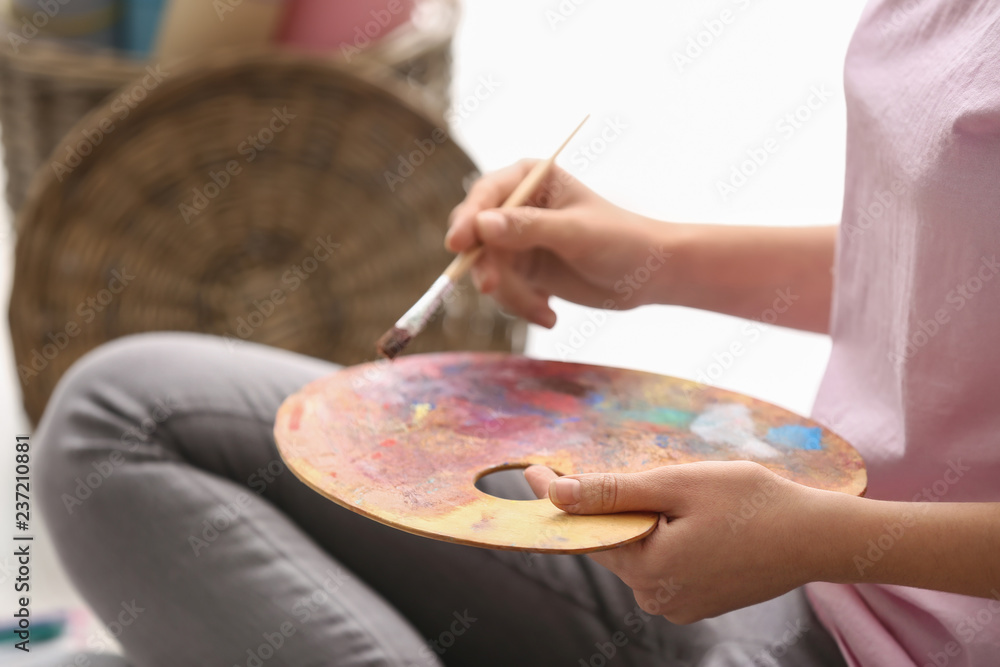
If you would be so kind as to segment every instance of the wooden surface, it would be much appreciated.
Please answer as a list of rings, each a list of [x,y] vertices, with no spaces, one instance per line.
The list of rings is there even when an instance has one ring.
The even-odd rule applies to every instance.
[[[544,463],[561,474],[638,471],[670,464],[707,460],[755,460],[786,477],[810,486],[859,495],[866,489],[866,475],[860,455],[838,436],[803,417],[749,397],[679,379],[626,370],[529,359],[514,355],[479,353],[414,355],[352,367],[310,384],[287,399],[278,412],[274,433],[280,453],[292,471],[311,487],[342,506],[399,529],[437,539],[490,548],[556,553],[586,553],[638,540],[653,529],[658,515],[646,513],[575,517],[557,510],[548,500],[514,501],[489,496],[473,486],[480,476],[497,469]]]

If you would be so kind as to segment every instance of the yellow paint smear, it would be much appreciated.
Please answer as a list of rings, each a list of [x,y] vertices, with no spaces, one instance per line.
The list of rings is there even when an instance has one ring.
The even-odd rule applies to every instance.
[[[414,405],[413,410],[412,420],[415,424],[421,422],[428,414],[432,408],[432,405],[428,403],[422,403]]]

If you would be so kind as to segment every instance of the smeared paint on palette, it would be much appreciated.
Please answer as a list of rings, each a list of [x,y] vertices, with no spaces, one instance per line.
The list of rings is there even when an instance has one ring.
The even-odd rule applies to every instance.
[[[310,384],[284,401],[274,427],[279,450],[292,471],[320,493],[349,509],[408,532],[474,546],[556,553],[580,553],[608,548],[640,539],[654,528],[658,515],[646,513],[578,517],[561,512],[547,500],[513,501],[488,496],[473,485],[482,474],[500,468],[544,464],[563,474],[638,471],[665,465],[706,460],[755,460],[787,478],[810,486],[861,495],[866,487],[866,473],[860,456],[838,436],[807,419],[755,399],[689,381],[630,370],[538,360],[505,354],[452,353],[415,356],[352,367]]]

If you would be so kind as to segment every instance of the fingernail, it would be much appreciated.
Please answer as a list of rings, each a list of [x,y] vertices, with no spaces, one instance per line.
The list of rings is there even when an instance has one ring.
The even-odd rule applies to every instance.
[[[561,504],[567,505],[579,503],[580,498],[580,491],[581,485],[579,480],[565,477],[553,480],[551,488],[556,501]]]
[[[485,232],[486,235],[498,235],[504,232],[507,224],[506,216],[496,211],[485,211],[478,214],[477,219],[480,224],[481,232]]]

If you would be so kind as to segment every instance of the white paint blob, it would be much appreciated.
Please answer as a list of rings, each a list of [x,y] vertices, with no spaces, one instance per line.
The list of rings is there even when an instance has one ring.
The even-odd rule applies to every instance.
[[[759,459],[767,459],[780,457],[782,452],[754,436],[754,423],[748,406],[738,403],[723,403],[710,406],[691,423],[690,430],[708,443],[727,445],[737,449],[746,456]]]

